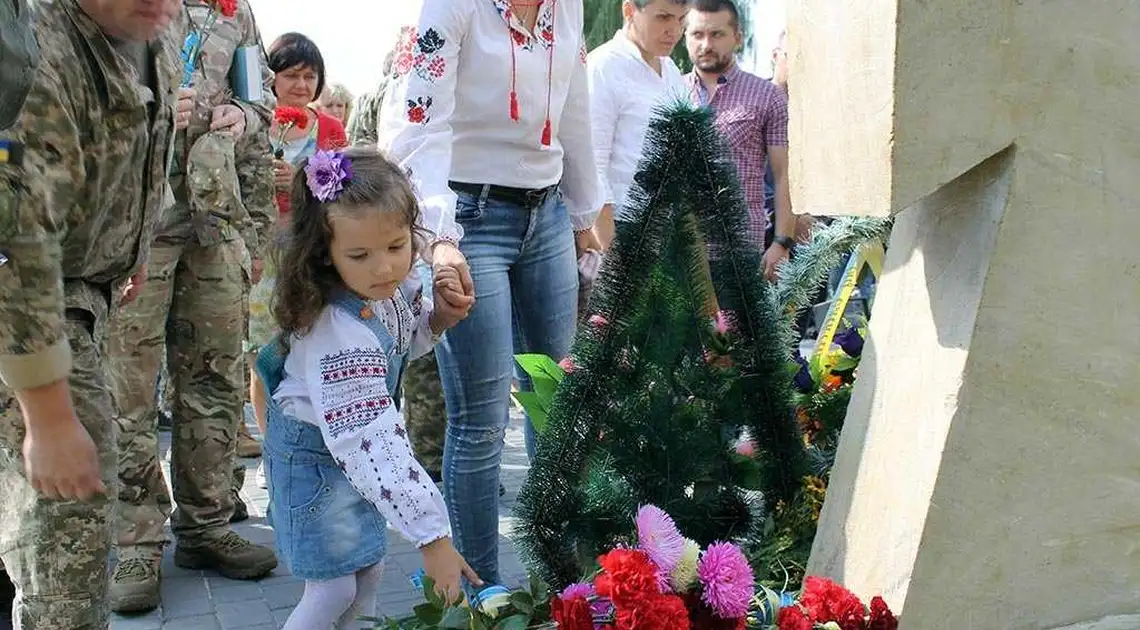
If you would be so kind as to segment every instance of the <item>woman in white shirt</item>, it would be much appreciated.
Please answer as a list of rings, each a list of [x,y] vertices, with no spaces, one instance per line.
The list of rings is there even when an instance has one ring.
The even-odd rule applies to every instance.
[[[614,209],[624,202],[643,152],[643,144],[654,108],[667,103],[669,98],[684,99],[687,89],[680,71],[669,55],[683,35],[689,0],[627,0],[623,5],[624,28],[616,33],[612,39],[591,52],[588,57],[588,65],[593,141],[605,204],[598,219],[598,234],[604,247],[613,239]]]
[[[500,460],[509,410],[514,350],[541,353],[560,359],[570,352],[577,308],[577,255],[599,247],[591,229],[601,203],[591,139],[582,0],[420,0],[417,23],[403,28],[379,125],[380,145],[405,168],[418,189],[423,213],[423,226],[435,235],[430,253],[436,266],[469,264],[477,301],[469,317],[451,331],[436,349],[449,415],[443,475],[450,516],[460,552],[489,584],[498,582],[498,496]],[[533,435],[528,423],[528,451],[533,453]]]

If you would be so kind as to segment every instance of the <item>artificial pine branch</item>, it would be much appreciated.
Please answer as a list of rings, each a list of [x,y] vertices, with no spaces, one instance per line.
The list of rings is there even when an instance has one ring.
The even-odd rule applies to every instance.
[[[516,504],[518,546],[524,560],[539,577],[558,588],[580,578],[590,558],[633,535],[632,516],[638,505],[654,503],[673,515],[683,533],[700,543],[737,539],[757,529],[758,496],[741,488],[731,455],[736,440],[746,430],[757,443],[759,488],[768,502],[791,498],[808,466],[792,415],[785,338],[772,287],[763,279],[759,252],[744,239],[747,208],[726,150],[714,128],[710,112],[679,103],[659,112],[650,125],[643,155],[615,242],[606,258],[590,302],[591,318],[576,335],[572,356],[575,367],[560,384],[530,472]],[[714,302],[731,317],[732,331],[722,339],[712,331],[705,308]]]

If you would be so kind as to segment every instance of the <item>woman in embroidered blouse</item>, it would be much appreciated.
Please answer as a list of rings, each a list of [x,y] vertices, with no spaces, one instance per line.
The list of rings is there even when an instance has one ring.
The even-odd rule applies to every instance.
[[[420,195],[425,227],[432,232],[434,268],[469,265],[477,301],[470,317],[451,331],[436,349],[449,415],[443,474],[445,490],[459,549],[488,582],[498,582],[498,480],[503,440],[508,419],[515,339],[520,351],[542,353],[560,359],[569,353],[575,327],[578,281],[576,258],[588,250],[600,250],[591,228],[601,204],[591,137],[583,25],[583,0],[420,0],[417,23],[403,28],[379,127],[380,145],[408,171]],[[533,433],[527,423],[528,451],[533,453]]]
[[[268,66],[274,74],[273,90],[279,107],[291,107],[306,112],[309,121],[304,129],[295,128],[286,134],[282,144],[280,130],[275,120],[270,131],[272,148],[282,156],[274,161],[274,173],[277,186],[277,201],[281,218],[287,215],[295,167],[317,151],[342,148],[348,145],[343,125],[339,121],[312,108],[310,104],[324,86],[325,70],[323,58],[318,48],[309,38],[297,33],[288,33],[276,39],[268,51]],[[275,270],[266,268],[258,284],[251,288],[248,351],[255,352],[276,333],[269,309],[269,302],[275,283]],[[263,435],[266,429],[264,390],[251,366],[250,381],[250,395],[256,421]],[[256,475],[258,485],[265,488],[263,467],[259,465]]]
[[[286,623],[285,630],[328,630],[347,627],[363,615],[373,615],[385,546],[385,519],[421,550],[426,574],[451,598],[458,598],[460,576],[479,584],[479,578],[451,545],[447,512],[438,489],[414,458],[401,415],[391,397],[405,361],[430,350],[438,335],[465,316],[466,308],[458,273],[448,268],[436,273],[432,294],[450,296],[447,301],[426,295],[424,278],[413,266],[420,241],[416,236],[417,203],[409,182],[398,167],[373,150],[357,149],[342,153],[320,151],[304,163],[296,178],[288,244],[278,257],[279,278],[273,304],[282,337],[260,350],[257,366],[269,395],[265,458],[270,490],[270,517],[279,551],[294,575],[306,579],[304,595]]]

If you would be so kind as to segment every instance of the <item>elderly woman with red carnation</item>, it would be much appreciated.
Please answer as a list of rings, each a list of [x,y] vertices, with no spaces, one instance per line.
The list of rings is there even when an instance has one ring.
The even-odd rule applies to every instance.
[[[268,65],[274,76],[273,89],[278,105],[270,134],[274,158],[274,170],[279,217],[284,218],[288,212],[292,184],[296,166],[320,150],[332,150],[346,147],[348,143],[343,124],[337,119],[316,110],[310,105],[325,86],[325,62],[317,46],[307,37],[298,33],[287,33],[277,38],[268,50]],[[251,291],[247,351],[255,353],[259,347],[270,340],[276,332],[269,305],[275,283],[275,271],[267,267],[264,271],[261,280]],[[250,368],[250,396],[256,421],[264,436],[266,412],[265,392],[255,370]],[[265,488],[264,468],[259,464],[256,475],[258,486]]]

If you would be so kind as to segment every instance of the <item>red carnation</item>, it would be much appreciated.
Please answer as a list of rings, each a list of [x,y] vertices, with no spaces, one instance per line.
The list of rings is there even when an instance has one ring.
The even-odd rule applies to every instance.
[[[617,609],[615,630],[690,630],[690,623],[687,610],[682,599],[675,595],[658,595],[641,600],[635,605]]]
[[[553,620],[557,622],[560,629],[573,630],[593,630],[593,623],[590,604],[585,597],[575,597],[565,600],[559,597],[551,599],[551,608]]]
[[[875,596],[871,601],[870,608],[870,619],[869,630],[897,630],[899,624],[896,618],[890,610],[883,598],[879,596]]]
[[[781,609],[778,616],[777,623],[779,630],[812,630],[813,623],[799,606],[789,606]]]
[[[294,126],[299,129],[305,129],[308,124],[308,114],[302,109],[290,107],[280,107],[275,110],[275,119],[278,125],[282,127]]]
[[[610,599],[618,609],[633,608],[646,601],[660,595],[657,577],[657,568],[643,551],[628,549],[616,549],[600,557],[598,561],[603,571],[595,580],[595,587],[598,595]]]
[[[852,593],[843,587],[829,580],[809,575],[804,581],[804,588],[800,601],[812,621],[822,623],[833,621],[838,622],[844,630],[848,630],[844,622],[850,623],[855,614],[861,623],[865,609],[860,600]],[[859,630],[861,626],[855,626]]]
[[[237,0],[216,0],[215,5],[216,8],[224,17],[231,18],[235,16],[237,11]]]

